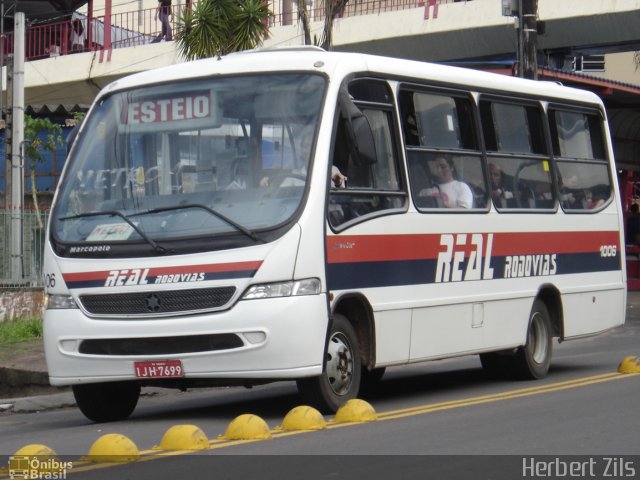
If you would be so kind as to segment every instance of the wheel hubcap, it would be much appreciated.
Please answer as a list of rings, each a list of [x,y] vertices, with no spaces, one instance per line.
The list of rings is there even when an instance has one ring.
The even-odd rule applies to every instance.
[[[326,363],[326,372],[329,383],[333,391],[338,395],[343,395],[348,392],[352,379],[354,370],[353,355],[349,342],[343,334],[339,332],[333,335],[330,339],[328,347]]]

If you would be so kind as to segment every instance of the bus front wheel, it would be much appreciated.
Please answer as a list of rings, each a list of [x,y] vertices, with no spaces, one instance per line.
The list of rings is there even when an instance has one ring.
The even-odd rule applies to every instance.
[[[533,304],[530,316],[526,342],[525,345],[519,348],[516,353],[513,364],[513,372],[517,378],[528,379],[540,379],[545,377],[549,369],[552,356],[552,333],[551,322],[547,307],[543,301],[536,299]]]
[[[140,385],[133,382],[110,382],[106,383],[86,384],[73,385],[72,389],[77,406],[87,418],[98,423],[115,421],[127,418],[133,411],[137,405],[140,394]]]
[[[302,379],[297,382],[298,390],[304,401],[324,412],[334,413],[341,406],[349,400],[356,397],[360,388],[361,372],[361,361],[358,350],[357,336],[355,330],[347,318],[340,314],[336,314],[333,320],[325,355],[323,372],[320,376]]]

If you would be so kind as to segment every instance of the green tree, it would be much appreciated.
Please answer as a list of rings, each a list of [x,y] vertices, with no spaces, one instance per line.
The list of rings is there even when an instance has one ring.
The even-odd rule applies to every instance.
[[[180,53],[188,60],[192,60],[224,55],[233,52],[255,48],[261,45],[263,41],[268,35],[268,21],[271,14],[266,3],[261,0],[201,0],[191,9],[185,8],[178,19],[175,36]]]
[[[62,136],[62,127],[54,123],[48,118],[34,118],[25,114],[24,121],[24,150],[25,160],[28,166],[30,172],[31,186],[31,192],[39,228],[43,227],[38,204],[36,178],[36,169],[38,164],[44,161],[43,153],[46,151],[54,153],[60,145],[63,143]]]

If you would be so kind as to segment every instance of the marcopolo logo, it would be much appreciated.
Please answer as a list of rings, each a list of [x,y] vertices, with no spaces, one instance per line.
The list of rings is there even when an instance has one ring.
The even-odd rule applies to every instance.
[[[11,479],[21,479],[46,480],[67,479],[67,473],[73,466],[72,462],[68,461],[61,461],[56,458],[48,456],[27,455],[23,456],[17,455],[15,456],[10,456],[8,464],[9,475]]]

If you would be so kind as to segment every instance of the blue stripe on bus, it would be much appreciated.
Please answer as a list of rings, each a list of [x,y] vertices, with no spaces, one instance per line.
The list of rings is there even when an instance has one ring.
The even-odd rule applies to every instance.
[[[364,288],[427,284],[436,283],[436,273],[437,261],[433,259],[422,259],[418,260],[385,261],[375,262],[353,262],[335,263],[327,265],[327,277],[329,290],[344,290]],[[533,267],[524,254],[520,260],[525,263],[522,269],[518,269],[519,265],[514,266],[514,257],[508,258],[513,269],[505,276],[507,257],[491,257],[490,267],[494,269],[492,279],[515,278],[522,276],[552,277],[559,275],[613,271],[621,270],[620,256],[610,257],[602,257],[598,251],[593,253],[555,254],[555,273],[532,275]],[[467,268],[466,259],[458,265],[463,277]],[[545,271],[539,266],[539,272]]]

